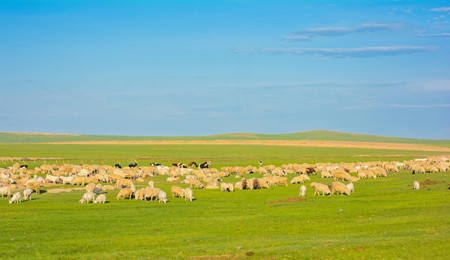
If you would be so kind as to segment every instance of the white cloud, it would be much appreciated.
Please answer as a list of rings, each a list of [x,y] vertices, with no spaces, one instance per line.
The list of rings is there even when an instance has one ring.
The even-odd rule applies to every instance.
[[[389,105],[389,107],[398,108],[435,108],[446,107],[450,107],[450,104],[429,104],[425,105],[409,104],[392,104],[394,105]]]
[[[450,7],[438,7],[440,8],[435,8],[429,9],[429,11],[438,12],[445,12],[450,11]]]
[[[450,33],[437,33],[435,34],[420,34],[421,37],[450,37]]]
[[[362,23],[359,27],[355,28],[339,27],[328,27],[310,28],[300,31],[290,33],[288,36],[284,37],[284,39],[290,42],[297,42],[306,41],[312,38],[319,37],[333,37],[345,35],[353,33],[377,32],[380,31],[391,31],[400,29],[406,25],[399,23],[382,24],[374,23]]]
[[[353,58],[357,57],[362,58],[369,57],[386,56],[397,55],[412,54],[431,51],[437,48],[436,46],[378,46],[374,47],[352,48],[270,48],[251,50],[235,50],[236,53],[265,54],[281,54],[304,55],[309,55],[325,57],[336,58]]]

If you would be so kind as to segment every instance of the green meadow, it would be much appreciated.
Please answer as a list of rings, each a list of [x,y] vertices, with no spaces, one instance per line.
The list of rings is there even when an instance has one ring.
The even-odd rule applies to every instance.
[[[402,171],[383,178],[355,181],[355,192],[348,196],[313,196],[314,191],[307,182],[307,191],[305,199],[300,199],[298,183],[283,187],[228,193],[217,190],[194,190],[195,201],[189,202],[170,196],[170,187],[175,185],[185,188],[186,184],[165,182],[166,176],[156,176],[146,180],[154,180],[156,186],[167,192],[169,202],[164,204],[153,201],[116,200],[118,190],[106,192],[107,204],[82,204],[78,202],[85,191],[75,190],[70,192],[52,193],[45,191],[55,188],[69,188],[74,186],[60,185],[44,188],[41,195],[33,194],[30,201],[9,205],[6,197],[0,199],[0,258],[39,259],[57,258],[74,259],[132,259],[136,258],[157,259],[227,259],[231,258],[280,259],[447,259],[450,252],[450,183],[449,172],[412,175],[409,171]],[[401,161],[441,154],[437,152],[344,148],[249,145],[99,145],[9,144],[0,144],[0,157],[19,157],[62,158],[47,163],[99,164],[130,163],[136,160],[139,165],[146,165],[150,162],[158,162],[169,166],[171,162],[212,161],[212,167],[257,165],[258,160],[263,160],[265,164],[332,162],[356,162],[380,160]],[[313,175],[310,180],[330,185],[332,180]],[[422,189],[417,191],[411,188],[414,181],[422,182]],[[25,162],[33,167],[43,164],[42,160]],[[235,183],[239,180],[231,176],[222,181]],[[12,165],[11,161],[2,161],[0,167]],[[137,188],[144,187],[146,183],[137,183]],[[248,178],[261,176],[256,174],[244,176]],[[295,176],[289,175],[289,180]]]

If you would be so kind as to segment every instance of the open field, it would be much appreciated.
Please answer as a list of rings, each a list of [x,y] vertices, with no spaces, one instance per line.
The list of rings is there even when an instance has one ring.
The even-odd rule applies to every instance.
[[[0,253],[3,257],[32,258],[133,258],[137,257],[156,258],[235,258],[253,254],[257,258],[277,258],[352,259],[421,258],[446,259],[449,252],[450,205],[448,173],[411,175],[408,171],[373,180],[365,180],[355,183],[355,193],[350,196],[313,197],[313,191],[309,185],[305,200],[298,200],[298,185],[251,191],[237,191],[233,193],[224,193],[217,190],[194,190],[195,201],[191,202],[169,198],[168,204],[131,200],[116,201],[117,190],[106,193],[109,203],[102,205],[95,204],[83,205],[77,203],[84,191],[75,190],[71,192],[34,194],[32,200],[16,205],[7,205],[7,198],[0,199],[1,221]],[[156,185],[169,193],[171,185],[186,186],[182,184],[167,184],[163,175],[152,178]],[[415,180],[425,183],[422,190],[414,191],[411,184]],[[235,182],[231,176],[223,181]],[[313,176],[311,180],[319,180],[318,176]]]
[[[440,154],[448,154],[448,152],[403,150],[325,147],[291,146],[259,145],[244,145],[172,144],[139,145],[125,144],[121,145],[105,144],[100,145],[90,144],[67,144],[63,145],[45,144],[0,144],[0,158],[7,159],[13,157],[25,159],[30,158],[61,158],[58,160],[39,160],[34,164],[30,161],[31,166],[45,162],[50,163],[61,163],[62,161],[74,163],[87,163],[102,162],[106,164],[123,163],[130,163],[136,160],[142,165],[151,162],[157,162],[169,165],[173,162],[181,162],[188,163],[192,161],[204,161],[209,160],[213,162],[213,167],[217,167],[237,165],[241,166],[252,165],[256,166],[258,161],[262,160],[267,164],[273,164],[278,166],[285,163],[348,162],[386,160],[395,160],[400,161]],[[2,165],[10,165],[13,163],[4,161]]]
[[[315,130],[317,131],[309,131],[286,134],[268,134],[246,133],[234,133],[213,135],[201,136],[175,136],[171,137],[163,136],[119,136],[97,135],[80,135],[60,134],[38,133],[24,133],[0,132],[0,143],[34,143],[75,142],[98,141],[130,141],[134,142],[139,141],[209,141],[214,140],[218,141],[229,140],[266,140],[271,141],[276,140],[293,141],[297,141],[301,140],[306,141],[329,141],[352,142],[366,142],[385,143],[408,144],[434,146],[440,146],[450,148],[450,140],[441,140],[421,139],[403,138],[382,136],[361,134],[337,132],[333,131]]]
[[[299,184],[266,189],[228,193],[217,190],[194,190],[195,201],[187,202],[179,198],[171,199],[169,187],[176,185],[185,188],[188,184],[166,182],[166,176],[151,177],[156,186],[167,192],[169,201],[166,205],[150,201],[116,200],[117,190],[105,192],[108,203],[82,205],[77,202],[85,192],[71,185],[47,185],[41,195],[32,194],[32,200],[9,206],[6,198],[0,198],[0,228],[3,234],[0,238],[0,255],[6,258],[92,258],[227,259],[231,258],[320,259],[447,259],[450,252],[449,242],[450,220],[449,172],[412,175],[408,170],[390,174],[386,177],[355,182],[355,192],[349,196],[313,196],[314,191],[309,185],[305,199],[298,197]],[[0,158],[17,157],[32,167],[42,164],[43,160],[31,161],[26,158],[55,158],[46,163],[127,164],[136,160],[141,166],[156,161],[169,166],[171,162],[212,161],[214,167],[256,165],[260,159],[266,164],[333,162],[398,161],[449,153],[438,151],[269,145],[211,144],[0,144]],[[328,184],[333,181],[316,175],[310,180]],[[422,183],[422,190],[412,190],[412,183],[417,180]],[[224,182],[234,183],[239,180],[233,176],[224,178]],[[0,167],[11,166],[14,162],[2,161]],[[262,177],[258,173],[244,177]],[[138,189],[146,183],[136,183]]]

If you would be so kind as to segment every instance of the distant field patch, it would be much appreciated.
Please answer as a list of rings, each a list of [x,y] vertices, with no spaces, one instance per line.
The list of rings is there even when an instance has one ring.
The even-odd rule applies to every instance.
[[[342,141],[330,141],[308,140],[197,140],[175,141],[157,141],[144,140],[140,141],[85,141],[63,142],[49,142],[43,144],[53,144],[57,145],[72,144],[117,145],[164,145],[168,144],[177,145],[181,145],[185,144],[190,145],[206,144],[211,145],[259,145],[282,146],[299,146],[322,147],[356,148],[373,149],[405,150],[418,151],[427,151],[450,152],[450,148],[426,145],[415,144],[395,143],[364,142]]]

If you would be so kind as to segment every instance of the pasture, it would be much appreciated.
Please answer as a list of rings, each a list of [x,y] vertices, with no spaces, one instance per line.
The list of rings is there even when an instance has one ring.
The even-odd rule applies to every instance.
[[[77,202],[83,194],[83,190],[56,193],[44,192],[56,188],[74,188],[69,185],[54,185],[43,188],[43,193],[39,195],[33,194],[31,201],[25,201],[20,204],[9,205],[6,198],[0,198],[0,227],[3,232],[0,238],[0,256],[7,258],[145,258],[172,259],[176,258],[209,259],[247,258],[304,259],[396,259],[400,258],[415,259],[425,258],[446,259],[450,253],[449,242],[450,215],[449,172],[413,174],[405,170],[398,173],[390,173],[387,177],[355,182],[355,192],[348,196],[313,196],[314,191],[307,182],[306,199],[299,199],[299,184],[250,191],[238,190],[232,193],[194,189],[194,202],[186,202],[180,198],[173,199],[170,195],[170,186],[187,187],[187,184],[166,182],[166,176],[151,177],[157,187],[167,192],[169,201],[166,205],[154,201],[116,200],[117,190],[106,192],[107,203],[82,205]],[[141,165],[154,161],[168,165],[172,162],[213,161],[212,167],[257,165],[258,160],[279,166],[284,163],[349,162],[382,160],[391,161],[400,161],[440,154],[435,152],[370,149],[280,146],[204,145],[75,145],[31,144],[0,144],[0,157],[18,157],[59,158],[58,163],[114,164],[119,161],[124,164],[136,161]],[[331,185],[331,179],[321,179],[319,175],[312,175],[310,180]],[[416,180],[422,183],[422,190],[412,190],[412,183]],[[239,180],[230,175],[222,181],[234,183]],[[42,164],[42,160],[26,162],[32,167]],[[0,167],[6,167],[13,163],[5,161]],[[244,177],[262,177],[256,173]],[[137,189],[146,183],[136,183]],[[295,175],[288,175],[290,181]]]

